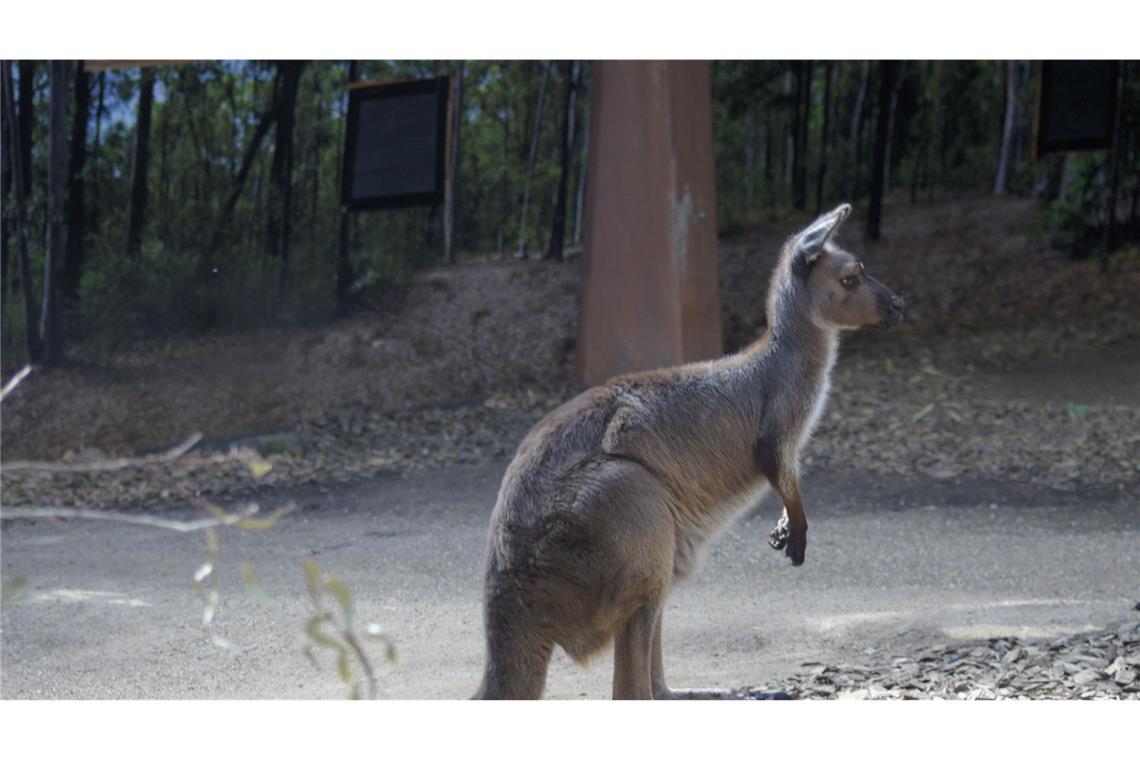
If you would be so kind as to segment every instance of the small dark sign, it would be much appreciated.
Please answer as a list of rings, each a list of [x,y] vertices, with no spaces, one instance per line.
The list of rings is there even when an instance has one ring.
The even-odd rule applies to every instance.
[[[439,204],[442,200],[444,189],[444,162],[449,83],[447,76],[435,79],[356,87],[350,90],[341,194],[341,204],[353,209]]]
[[[1117,103],[1117,80],[1119,63],[1115,61],[1043,61],[1042,83],[1039,107],[1037,153],[1041,155],[1054,152],[1107,149],[1111,147]]]

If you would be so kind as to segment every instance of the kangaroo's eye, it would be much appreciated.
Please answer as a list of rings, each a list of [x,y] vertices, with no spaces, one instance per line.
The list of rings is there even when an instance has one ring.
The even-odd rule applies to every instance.
[[[856,287],[859,283],[859,277],[856,275],[850,275],[841,279],[841,283],[844,287],[848,289],[852,289]]]

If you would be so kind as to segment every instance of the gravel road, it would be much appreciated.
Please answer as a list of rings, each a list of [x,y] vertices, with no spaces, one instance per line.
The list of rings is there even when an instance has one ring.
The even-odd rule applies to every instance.
[[[202,607],[190,578],[207,556],[202,536],[112,524],[5,523],[0,544],[4,577],[27,577],[23,599],[3,610],[0,693],[4,698],[337,698],[346,693],[326,655],[317,671],[302,654],[308,595],[297,557],[308,557],[351,588],[360,623],[377,622],[394,638],[398,659],[390,665],[376,652],[381,696],[391,698],[467,698],[476,688],[482,664],[480,575],[486,527],[504,465],[495,463],[394,475],[331,488],[282,491],[260,501],[266,508],[292,498],[300,507],[267,533],[221,531],[221,599],[211,631],[233,645],[219,648],[202,629]],[[841,665],[874,668],[924,650],[1003,638],[996,650],[1001,658],[1015,645],[1140,622],[1140,510],[1133,496],[1118,490],[1070,493],[978,480],[940,481],[826,472],[807,479],[804,489],[811,526],[807,563],[794,569],[764,542],[779,507],[769,498],[716,542],[701,573],[672,595],[666,611],[665,658],[671,685],[697,687],[802,684],[808,672]],[[549,672],[548,697],[605,699],[611,684],[609,655],[582,670],[558,652]],[[246,594],[238,567],[250,564],[273,603],[261,604]]]

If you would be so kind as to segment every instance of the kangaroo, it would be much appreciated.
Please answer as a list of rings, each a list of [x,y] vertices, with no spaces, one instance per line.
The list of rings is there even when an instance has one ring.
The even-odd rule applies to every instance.
[[[581,665],[612,642],[614,646],[613,698],[653,699],[729,696],[712,690],[673,691],[666,687],[661,647],[662,611],[670,589],[697,569],[705,545],[771,487],[785,508],[768,541],[798,567],[805,559],[807,523],[799,488],[798,457],[824,407],[840,331],[867,326],[888,326],[901,320],[903,301],[866,273],[859,259],[830,240],[851,209],[844,203],[786,241],[769,285],[766,334],[742,352],[716,360],[620,376],[590,389],[548,414],[525,437],[504,476],[491,519],[485,571],[484,618],[486,637],[485,671],[475,698],[538,699],[544,692],[548,663],[556,643]]]

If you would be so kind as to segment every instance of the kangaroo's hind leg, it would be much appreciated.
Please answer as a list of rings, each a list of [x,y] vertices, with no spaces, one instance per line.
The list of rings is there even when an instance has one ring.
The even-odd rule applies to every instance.
[[[653,639],[651,657],[651,681],[654,700],[679,699],[738,699],[743,698],[744,692],[740,690],[728,689],[670,689],[666,684],[663,663],[662,640],[663,614],[659,613],[657,619]]]
[[[613,695],[614,699],[654,699],[651,675],[654,634],[664,600],[658,599],[644,605],[635,612],[623,626],[615,639]]]
[[[544,691],[548,666],[553,650],[553,642],[548,638],[530,633],[517,627],[507,628],[491,614],[487,622],[487,646],[485,670],[481,684],[473,699],[540,699]]]

